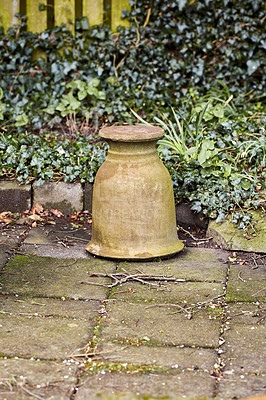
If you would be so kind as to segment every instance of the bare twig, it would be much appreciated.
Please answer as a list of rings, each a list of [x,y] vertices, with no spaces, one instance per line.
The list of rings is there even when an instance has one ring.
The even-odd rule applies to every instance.
[[[78,237],[70,236],[66,236],[66,238],[74,240],[88,242],[89,239],[86,239]]]
[[[214,238],[211,237],[207,238],[197,238],[192,234],[188,231],[182,227],[178,225],[178,230],[181,230],[190,236],[193,240],[198,241],[208,241]]]
[[[89,276],[92,277],[97,276],[110,278],[114,280],[115,280],[115,282],[109,285],[107,285],[107,287],[112,288],[118,285],[120,285],[129,281],[136,281],[150,286],[159,287],[167,282],[184,282],[188,281],[185,279],[181,279],[175,278],[171,276],[169,277],[162,275],[142,274],[144,273],[133,274],[129,274],[129,272],[124,269],[123,268],[124,273],[116,273],[112,274],[100,273],[94,273]],[[159,284],[151,282],[152,281],[157,281],[158,283]],[[87,282],[81,282],[84,283],[89,283]]]
[[[95,282],[85,281],[81,281],[80,284],[88,284],[100,286],[106,287],[107,288],[111,286],[107,285]]]
[[[252,271],[253,270],[258,268],[258,265],[254,257],[253,260],[255,265],[256,266],[252,267]]]
[[[246,281],[242,278],[240,274],[241,274],[239,271],[238,276],[238,278],[243,282],[245,283]]]
[[[266,289],[266,287],[263,288],[252,295],[253,296],[257,295],[258,294]]]
[[[59,265],[56,267],[68,267],[73,265],[77,263],[78,261],[76,258],[75,261],[69,264],[66,265],[62,264],[64,265]]]
[[[261,322],[266,318],[266,314],[265,314],[257,320],[256,323],[257,324]]]
[[[12,379],[16,384],[18,386],[24,391],[31,396],[32,396],[40,400],[44,400],[44,398],[37,395],[30,391],[24,387],[19,383],[17,381],[13,376]]]
[[[145,309],[148,309],[154,307],[176,307],[187,313],[187,309],[186,309],[181,306],[177,304],[167,303],[163,304],[156,304],[150,305],[145,307]]]

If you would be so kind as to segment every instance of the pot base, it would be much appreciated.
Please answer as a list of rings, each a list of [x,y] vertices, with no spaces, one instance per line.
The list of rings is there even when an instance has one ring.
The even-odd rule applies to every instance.
[[[92,241],[87,244],[86,249],[88,252],[94,255],[106,258],[115,259],[130,260],[134,261],[143,260],[152,260],[156,258],[166,258],[171,257],[183,250],[184,246],[182,242],[177,239],[176,242],[166,248],[160,249],[151,249],[137,252],[136,250],[120,249],[111,248],[97,244]]]

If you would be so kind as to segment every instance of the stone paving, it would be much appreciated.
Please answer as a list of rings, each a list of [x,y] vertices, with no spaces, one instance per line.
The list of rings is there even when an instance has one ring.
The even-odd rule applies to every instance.
[[[255,262],[241,260],[241,255],[219,249],[187,248],[183,252],[168,260],[152,262],[117,262],[95,258],[86,253],[85,246],[90,237],[83,231],[69,232],[43,227],[29,230],[12,228],[3,231],[0,237],[0,372],[0,400],[22,400],[32,398],[51,400],[70,399],[74,400],[157,399],[234,399],[265,394],[265,309],[264,299],[265,287],[265,254],[258,253]],[[111,273],[125,272],[129,274],[142,273],[176,278],[176,282],[166,281],[157,286],[133,281],[112,287]],[[66,245],[66,237],[71,242],[71,246]]]

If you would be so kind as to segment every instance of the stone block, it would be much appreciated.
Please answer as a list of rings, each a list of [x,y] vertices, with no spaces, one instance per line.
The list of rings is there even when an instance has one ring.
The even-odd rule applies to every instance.
[[[92,206],[93,188],[93,184],[88,182],[86,182],[84,186],[84,210],[88,210],[91,214],[92,210]]]
[[[34,185],[34,204],[37,203],[41,204],[45,209],[48,208],[49,209],[54,208],[60,211],[65,214],[71,214],[83,210],[83,191],[81,183],[47,182],[40,186]]]
[[[240,250],[250,252],[265,252],[266,246],[266,223],[265,212],[261,211],[254,211],[250,213],[253,215],[254,222],[253,223],[256,231],[256,235],[248,240],[245,236],[245,232],[239,229],[232,223],[228,220],[217,224],[214,220],[210,221],[207,232],[207,236],[211,236],[215,241],[218,245],[225,249],[230,250]]]
[[[0,212],[9,211],[15,213],[19,213],[31,208],[31,185],[23,185],[16,181],[0,181]]]

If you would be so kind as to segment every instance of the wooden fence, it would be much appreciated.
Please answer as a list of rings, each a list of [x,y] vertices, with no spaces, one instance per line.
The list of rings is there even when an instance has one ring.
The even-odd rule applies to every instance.
[[[75,18],[83,16],[87,16],[90,26],[97,25],[107,21],[113,30],[119,25],[127,25],[127,20],[121,20],[121,14],[123,9],[129,9],[129,0],[0,0],[0,25],[3,25],[5,30],[17,22],[16,13],[28,16],[27,29],[33,32],[40,32],[53,26],[57,26],[63,23],[67,25],[72,32],[74,32],[74,26]]]

